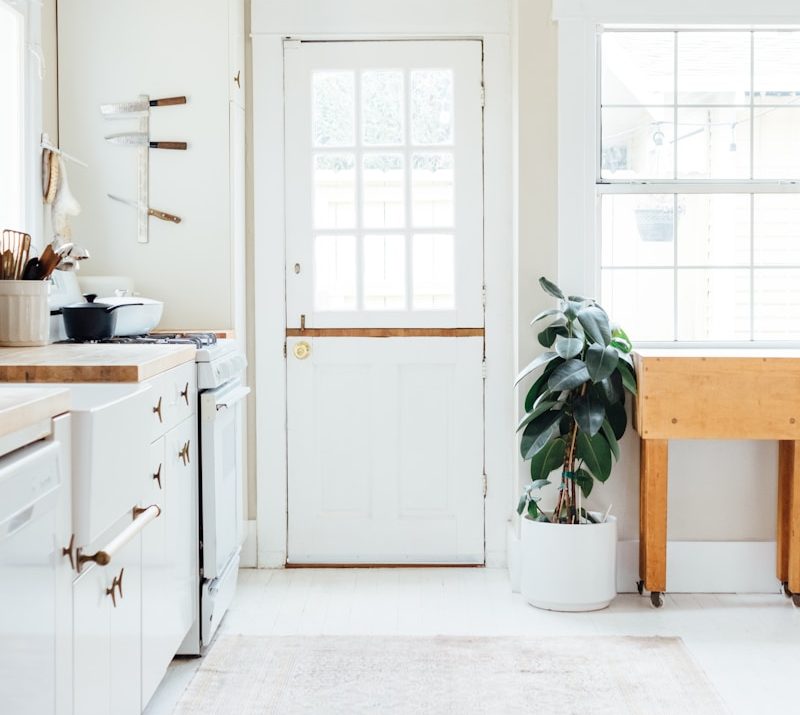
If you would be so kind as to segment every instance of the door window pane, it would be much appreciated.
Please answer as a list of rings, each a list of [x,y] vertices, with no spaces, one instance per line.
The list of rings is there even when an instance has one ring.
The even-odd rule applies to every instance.
[[[754,261],[756,265],[793,266],[800,266],[800,194],[763,194],[754,197]]]
[[[606,108],[602,110],[602,177],[610,179],[671,179],[674,174],[674,127],[672,110],[658,107],[643,107],[634,109]]]
[[[454,243],[452,235],[436,234],[438,235],[414,235],[413,240],[413,308],[418,309],[451,309],[455,307],[454,274]]]
[[[645,105],[672,104],[674,96],[674,32],[608,32],[601,35],[602,49],[602,104]]]
[[[368,235],[364,237],[363,252],[364,308],[368,310],[401,310],[405,308],[405,238],[401,235]]]
[[[369,154],[364,156],[362,177],[363,225],[368,228],[402,228],[405,224],[405,186],[404,157],[399,154]]]
[[[453,74],[451,70],[430,69],[411,71],[411,115],[412,143],[418,145],[432,145],[451,144],[453,140]]]
[[[399,145],[404,142],[403,75],[401,71],[368,71],[362,73],[361,94],[362,120],[362,140],[365,145]]]
[[[720,266],[748,265],[750,261],[750,194],[687,194],[678,196],[678,265],[691,266],[713,265]]]
[[[678,178],[690,180],[697,179],[746,179],[750,177],[750,109],[707,107],[706,108],[678,109],[677,143],[678,155]]]
[[[355,160],[353,154],[327,154],[319,154],[314,157],[314,226],[319,229],[344,228],[355,228]]]
[[[678,32],[677,58],[678,74],[677,79],[679,104],[749,105],[751,85],[750,67],[751,51],[751,32]]]
[[[356,241],[354,236],[338,236],[322,235],[315,238],[314,262],[315,306],[319,311],[342,310],[352,310],[356,308],[357,302],[356,257]]]
[[[677,340],[750,340],[750,272],[745,269],[679,269],[677,277]]]
[[[602,199],[602,261],[604,266],[672,266],[674,262],[674,196],[670,194],[653,195],[605,195]]]
[[[312,117],[314,146],[321,147],[354,146],[355,84],[354,72],[340,71],[338,72],[315,72],[313,76],[313,86]]]
[[[417,227],[452,227],[454,222],[454,188],[453,155],[449,153],[421,153],[412,155],[412,224]]]

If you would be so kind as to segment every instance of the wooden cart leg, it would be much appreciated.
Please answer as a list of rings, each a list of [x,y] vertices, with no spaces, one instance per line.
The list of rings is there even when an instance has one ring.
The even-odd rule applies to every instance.
[[[782,585],[787,596],[791,594],[788,588],[789,574],[789,556],[791,521],[792,489],[792,479],[795,457],[795,441],[783,440],[779,442],[777,513],[776,564],[776,574],[779,581]]]
[[[645,588],[653,594],[653,605],[660,605],[660,596],[666,589],[667,506],[668,462],[668,440],[641,440],[640,470],[640,577]]]
[[[800,451],[797,440],[789,443],[790,447],[785,447],[782,441],[781,446],[779,467],[780,473],[780,499],[782,503],[778,513],[778,533],[779,555],[778,559],[779,577],[782,564],[786,564],[786,574],[788,582],[788,590],[793,596],[795,606],[800,606]]]

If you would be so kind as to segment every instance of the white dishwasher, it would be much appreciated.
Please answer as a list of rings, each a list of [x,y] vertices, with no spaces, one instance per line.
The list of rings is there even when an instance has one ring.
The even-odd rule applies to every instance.
[[[72,572],[69,559],[63,550],[70,540],[70,416],[64,415],[53,419],[47,418],[0,438],[0,677],[1,711],[18,715],[46,715],[72,712],[71,614],[72,602],[71,594]]]

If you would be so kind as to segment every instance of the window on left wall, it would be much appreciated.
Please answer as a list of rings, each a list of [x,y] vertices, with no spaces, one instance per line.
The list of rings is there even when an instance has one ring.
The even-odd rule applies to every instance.
[[[24,61],[25,29],[23,15],[4,0],[0,0],[0,97],[2,101],[0,108],[0,183],[0,228],[19,228],[24,224],[25,210],[24,181],[24,152],[25,76]]]

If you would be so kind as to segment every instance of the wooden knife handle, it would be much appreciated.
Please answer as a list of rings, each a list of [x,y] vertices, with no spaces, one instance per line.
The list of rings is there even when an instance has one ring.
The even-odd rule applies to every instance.
[[[152,100],[150,102],[150,106],[160,107],[161,106],[168,106],[186,104],[187,100],[185,96],[178,96],[176,97],[171,97]]]
[[[171,222],[177,224],[181,223],[181,218],[177,216],[158,210],[151,208],[147,210],[149,215],[164,221]]]
[[[183,150],[187,150],[187,142],[157,141],[149,141],[149,147],[153,149],[160,149]]]

